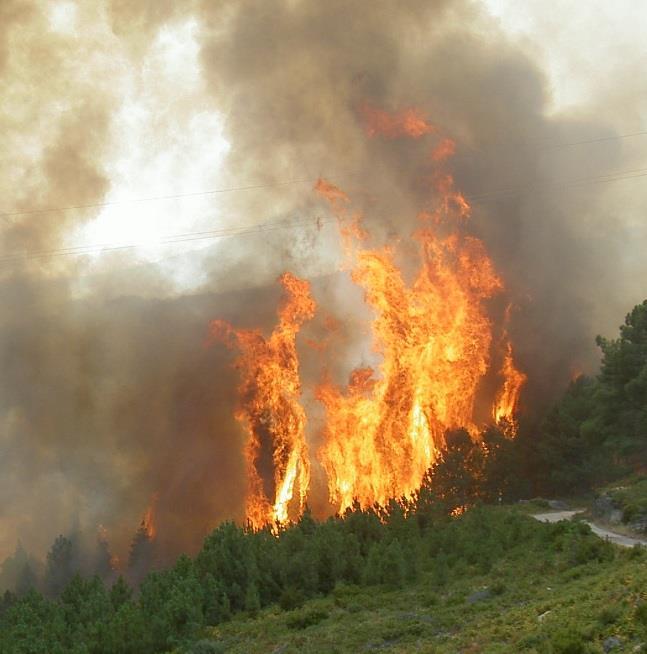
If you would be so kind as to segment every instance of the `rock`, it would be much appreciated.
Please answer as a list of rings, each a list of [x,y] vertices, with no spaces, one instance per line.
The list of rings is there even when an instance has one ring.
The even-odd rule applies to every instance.
[[[491,598],[493,594],[491,590],[487,588],[480,590],[473,593],[466,599],[467,603],[472,604],[489,599]]]
[[[553,612],[551,611],[553,610],[548,610],[546,611],[540,615],[537,618],[539,622],[543,622],[546,617]]]
[[[635,518],[629,525],[632,530],[638,533],[647,533],[647,514],[641,514]]]
[[[603,649],[605,654],[623,645],[621,639],[615,636],[610,636],[604,640],[603,645]]]
[[[569,508],[568,504],[565,502],[561,500],[548,500],[548,505],[551,509],[563,511],[561,510],[568,510]]]
[[[607,494],[605,494],[596,498],[592,507],[593,516],[611,521],[609,520],[616,512],[620,512],[620,518],[622,513],[620,508],[611,496]]]

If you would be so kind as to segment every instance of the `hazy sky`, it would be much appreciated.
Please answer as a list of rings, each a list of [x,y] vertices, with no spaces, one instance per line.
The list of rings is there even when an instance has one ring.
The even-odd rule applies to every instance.
[[[219,170],[227,145],[221,134],[223,116],[206,99],[199,68],[196,22],[190,19],[163,27],[146,56],[142,71],[130,71],[120,65],[118,78],[123,87],[123,100],[114,117],[115,127],[106,168],[112,183],[105,201],[118,203],[123,199],[185,193],[224,186]],[[575,2],[567,0],[482,0],[496,22],[540,62],[550,82],[553,112],[580,114],[611,125],[620,133],[639,132],[647,126],[647,109],[633,105],[622,103],[623,75],[631,85],[647,83],[640,77],[643,62],[647,60],[647,2],[590,0]],[[232,218],[217,212],[218,198],[211,197],[109,206],[69,236],[70,245],[93,244],[149,243],[176,233],[213,228],[214,222],[227,226]],[[201,284],[199,259],[188,260],[178,255],[183,249],[176,247],[166,268],[182,288]],[[63,32],[74,29],[74,4],[64,2],[52,5],[53,24]],[[166,261],[168,248],[140,249],[142,260]],[[190,127],[178,129],[158,116],[160,105],[166,105],[165,114],[174,114],[177,124]],[[628,148],[647,146],[647,136],[630,138]],[[209,243],[190,242],[186,249],[194,251],[209,247]],[[608,99],[619,94],[617,106]],[[266,220],[264,215],[249,222]],[[303,171],[293,171],[296,178]]]
[[[644,79],[633,77],[633,73],[647,62],[647,1],[638,0],[483,0],[483,4],[499,20],[502,27],[532,49],[543,62],[551,81],[555,110],[587,104],[605,92],[627,73],[628,83],[645,85]],[[643,106],[635,123],[626,126],[638,130],[647,118],[647,107]]]

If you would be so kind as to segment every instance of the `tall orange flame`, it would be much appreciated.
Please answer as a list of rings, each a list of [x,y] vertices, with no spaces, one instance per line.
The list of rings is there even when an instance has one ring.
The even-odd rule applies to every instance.
[[[465,231],[472,210],[466,198],[456,188],[453,176],[441,167],[456,152],[453,140],[436,136],[438,130],[415,108],[391,114],[364,104],[360,110],[369,137],[420,139],[433,134],[437,144],[430,150],[432,201],[419,216],[421,226],[414,235],[419,254],[419,268],[409,284],[397,264],[395,246],[370,249],[361,214],[353,210],[350,196],[329,181],[320,178],[314,190],[327,200],[338,219],[341,238],[353,281],[364,289],[365,302],[373,309],[373,348],[382,360],[376,370],[366,367],[353,370],[347,388],[341,389],[326,377],[315,391],[327,414],[318,457],[328,477],[329,500],[341,512],[358,499],[363,507],[414,491],[438,456],[448,429],[466,427],[476,439],[485,379],[498,378],[499,389],[490,393],[490,417],[506,425],[508,434],[514,435],[514,417],[525,375],[516,368],[506,326],[511,309],[507,309],[502,330],[496,330],[488,313],[488,301],[504,289],[482,242]],[[246,454],[248,478],[247,517],[256,528],[270,522],[282,523],[304,507],[310,479],[310,465],[306,444],[306,415],[302,405],[296,337],[303,323],[314,315],[315,305],[307,282],[287,273],[280,278],[286,293],[279,312],[279,323],[268,339],[258,330],[237,330],[221,320],[212,322],[211,335],[239,351],[235,364],[240,374],[238,418],[247,432]],[[490,372],[493,351],[501,365],[494,376]],[[329,352],[327,343],[310,342],[320,353]],[[298,509],[292,499],[298,488]]]
[[[502,368],[500,373],[503,379],[502,385],[497,395],[493,409],[493,417],[496,422],[506,421],[511,424],[513,423],[522,387],[527,379],[526,375],[517,369],[514,363],[512,344],[507,338],[506,333],[504,343],[505,350]]]
[[[303,508],[309,484],[310,470],[305,437],[306,415],[300,403],[301,391],[296,343],[296,336],[302,324],[314,315],[315,304],[310,295],[309,283],[289,273],[281,275],[280,282],[284,288],[284,297],[279,312],[279,323],[268,339],[258,330],[237,330],[220,319],[211,323],[211,336],[240,351],[234,365],[240,373],[239,397],[240,401],[235,417],[244,425],[247,435],[245,451],[248,479],[247,518],[255,528],[274,522],[284,523],[288,520],[289,508],[296,488],[299,493],[299,511]]]
[[[451,175],[438,171],[432,176],[437,203],[419,216],[424,225],[414,236],[419,245],[420,267],[412,285],[406,285],[391,248],[361,249],[358,237],[353,248],[346,247],[347,252],[355,252],[351,278],[364,289],[366,301],[376,313],[372,326],[375,350],[383,359],[377,371],[367,368],[355,370],[344,392],[327,379],[318,388],[317,395],[327,411],[323,445],[319,455],[328,476],[330,501],[342,512],[356,499],[364,506],[409,493],[419,486],[425,472],[436,459],[447,429],[466,427],[475,433],[474,412],[478,388],[489,367],[493,329],[484,302],[504,288],[481,241],[464,233],[462,226],[470,213],[469,203],[456,189]],[[492,409],[496,419],[511,419],[525,376],[514,368],[509,341],[502,368],[503,384]],[[348,240],[348,197],[329,182],[320,180],[314,188],[329,201],[339,220],[343,238]],[[454,143],[445,138],[432,152],[431,161],[441,162],[453,153]],[[402,113],[389,122],[381,112],[378,123],[387,136],[394,136],[394,124],[402,125]],[[420,131],[408,135],[418,139]]]
[[[446,429],[473,425],[474,402],[479,383],[487,370],[491,340],[491,327],[482,303],[502,287],[480,240],[455,233],[442,237],[428,225],[416,234],[420,247],[421,267],[412,287],[406,285],[389,248],[359,251],[351,278],[364,288],[366,301],[375,310],[376,316],[373,323],[374,347],[383,358],[375,380],[371,369],[354,372],[345,394],[328,381],[318,388],[318,397],[326,408],[325,444],[319,453],[328,476],[330,498],[341,511],[350,506],[354,498],[367,505],[413,491],[437,456]],[[452,206],[443,198],[445,208]]]

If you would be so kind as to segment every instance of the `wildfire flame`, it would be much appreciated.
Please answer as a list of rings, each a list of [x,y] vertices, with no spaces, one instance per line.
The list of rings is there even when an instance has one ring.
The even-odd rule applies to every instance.
[[[154,540],[156,535],[155,516],[155,511],[158,498],[156,493],[151,499],[151,501],[142,518],[140,524],[140,530],[146,533],[149,540]]]
[[[326,410],[324,444],[318,453],[328,478],[330,500],[341,512],[357,499],[364,506],[409,493],[418,487],[424,474],[437,457],[447,429],[466,427],[475,434],[474,411],[478,387],[489,368],[493,329],[484,302],[504,288],[482,242],[460,229],[472,210],[463,195],[456,190],[452,176],[439,170],[432,175],[437,204],[419,215],[423,225],[414,236],[419,245],[420,267],[413,283],[408,286],[395,262],[393,248],[361,249],[357,235],[354,249],[346,246],[346,252],[354,252],[351,278],[364,289],[366,301],[376,313],[372,326],[375,350],[383,357],[377,372],[367,367],[354,371],[344,391],[326,379],[316,393]],[[496,420],[512,418],[525,377],[514,367],[511,344],[506,339],[501,388],[494,401],[493,414]],[[370,135],[419,137],[437,131],[429,123],[410,131],[404,113],[386,119],[384,112],[370,114]],[[348,197],[329,182],[320,180],[314,188],[329,201],[339,219],[342,238],[346,241],[359,231],[348,227]],[[432,151],[430,159],[437,164],[452,155],[456,146],[445,138]]]
[[[413,235],[419,249],[419,268],[409,284],[397,264],[395,245],[370,249],[361,214],[353,210],[350,196],[329,181],[320,178],[314,190],[329,203],[338,220],[341,239],[353,281],[364,289],[365,302],[373,309],[373,347],[382,359],[376,370],[366,367],[354,370],[345,389],[324,377],[315,394],[327,413],[317,457],[327,474],[330,503],[341,512],[358,500],[364,507],[413,492],[438,457],[447,430],[464,427],[476,438],[478,433],[476,410],[494,351],[501,366],[494,376],[499,382],[498,390],[490,393],[492,418],[507,425],[506,433],[514,435],[514,417],[525,375],[516,368],[506,327],[511,309],[506,310],[503,329],[497,330],[489,315],[487,301],[503,291],[503,284],[482,242],[464,229],[472,211],[468,201],[456,188],[452,175],[441,167],[456,152],[453,140],[438,137],[438,129],[426,121],[420,111],[408,108],[393,115],[365,104],[359,108],[368,137],[419,139],[432,134],[436,142],[429,154],[431,201],[419,215],[420,227]],[[306,444],[306,415],[302,405],[296,337],[304,321],[313,318],[315,307],[306,282],[287,273],[281,278],[286,294],[279,312],[279,324],[268,339],[257,330],[236,330],[222,320],[211,324],[212,336],[240,352],[235,364],[241,376],[237,417],[247,431],[246,455],[249,486],[246,513],[251,524],[258,527],[270,522],[285,523],[296,486],[299,492],[299,510],[303,509],[309,484],[310,466]]]
[[[502,335],[501,344],[504,354],[500,376],[504,379],[496,398],[492,415],[496,423],[503,422],[514,427],[514,420],[521,390],[527,378],[526,375],[517,369],[514,362],[512,343],[510,342],[507,330],[504,330]],[[506,311],[506,322],[508,321],[511,308],[509,305]]]
[[[440,237],[429,225],[415,234],[420,246],[421,268],[412,286],[407,287],[390,248],[358,251],[352,279],[364,288],[366,302],[374,309],[376,316],[372,326],[375,350],[384,357],[375,380],[371,369],[355,371],[345,392],[327,381],[319,387],[317,395],[326,408],[325,444],[320,451],[321,460],[328,475],[330,499],[342,511],[356,498],[366,505],[413,491],[420,483],[425,472],[435,460],[447,429],[473,425],[474,402],[479,383],[487,370],[492,336],[490,324],[482,303],[502,288],[480,240],[455,233]],[[444,211],[451,206],[443,198]]]
[[[436,131],[435,127],[426,121],[421,111],[416,108],[408,108],[395,113],[390,113],[374,107],[367,103],[363,103],[360,107],[359,111],[365,123],[365,131],[369,137],[380,135],[390,138],[397,138],[403,136],[418,138]]]
[[[299,512],[303,509],[310,479],[310,467],[305,438],[306,414],[300,402],[301,389],[296,344],[296,336],[304,322],[314,316],[315,304],[310,295],[309,283],[285,272],[280,279],[285,293],[279,312],[279,323],[268,339],[258,330],[237,330],[224,321],[217,320],[211,323],[211,336],[240,351],[235,363],[240,375],[239,395],[240,401],[236,414],[237,420],[243,424],[247,435],[245,451],[248,479],[247,518],[254,527],[260,527],[268,523],[285,523],[288,519],[288,512],[296,487],[299,493]]]

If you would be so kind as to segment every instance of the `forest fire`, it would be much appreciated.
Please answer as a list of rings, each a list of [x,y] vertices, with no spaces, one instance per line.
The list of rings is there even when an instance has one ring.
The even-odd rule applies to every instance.
[[[146,535],[149,540],[154,540],[156,536],[155,511],[158,499],[158,495],[156,493],[152,498],[150,503],[141,519],[139,530]]]
[[[349,195],[326,179],[319,179],[314,190],[327,201],[336,217],[352,281],[363,289],[365,301],[375,315],[372,323],[373,349],[382,358],[377,370],[367,366],[352,371],[347,388],[341,388],[326,377],[314,391],[326,414],[317,457],[327,475],[328,499],[336,511],[343,511],[357,500],[364,507],[413,492],[426,472],[437,459],[447,430],[465,427],[476,438],[484,419],[504,423],[508,434],[513,435],[515,413],[525,376],[516,368],[507,331],[510,309],[494,320],[488,301],[503,292],[503,284],[482,241],[466,232],[472,207],[457,189],[452,176],[441,167],[456,151],[452,139],[438,137],[438,129],[425,121],[420,111],[411,108],[392,114],[363,105],[360,110],[368,137],[420,139],[430,135],[435,141],[428,158],[431,201],[418,213],[419,227],[412,237],[417,247],[420,262],[411,282],[398,264],[397,242],[371,249],[361,213],[353,211]],[[313,316],[315,307],[305,283],[286,272],[281,280],[288,294],[280,313],[280,325],[267,340],[257,331],[237,331],[219,320],[212,323],[212,334],[242,352],[235,363],[241,374],[239,420],[245,424],[248,436],[246,453],[249,479],[248,518],[257,527],[269,521],[285,522],[297,479],[302,508],[308,491],[309,465],[306,443],[306,415],[300,400],[300,383],[295,338],[302,323]],[[490,411],[484,418],[477,406],[489,392]],[[486,377],[496,379],[497,389],[484,391]]]
[[[253,526],[259,527],[269,522],[286,522],[288,518],[288,506],[298,488],[299,508],[303,508],[309,484],[310,469],[305,437],[306,414],[299,400],[301,390],[296,347],[296,336],[303,322],[314,316],[315,303],[310,296],[309,283],[287,272],[279,279],[286,292],[279,313],[279,324],[267,340],[259,330],[236,330],[224,321],[214,321],[211,326],[212,336],[240,352],[235,364],[241,378],[239,389],[240,402],[235,417],[244,425],[247,435],[245,450],[248,480],[247,517]]]

